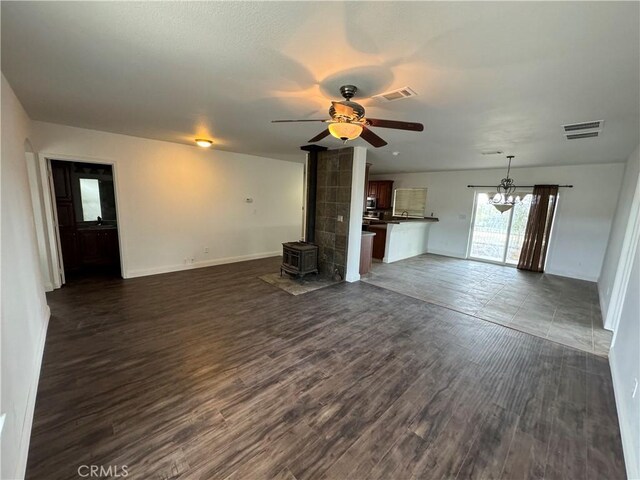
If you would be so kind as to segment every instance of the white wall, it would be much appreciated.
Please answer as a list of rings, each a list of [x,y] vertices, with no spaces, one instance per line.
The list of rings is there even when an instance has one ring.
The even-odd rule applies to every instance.
[[[640,390],[634,393],[635,384],[640,378],[640,202],[640,146],[630,155],[625,168],[624,177],[598,286],[605,325],[615,330],[609,357],[628,478],[640,478]]]
[[[640,380],[640,243],[636,243],[633,263],[618,326],[610,353],[610,363],[616,399],[620,427],[628,478],[633,479],[640,478],[640,386],[633,397],[634,389],[634,381]]]
[[[593,281],[598,280],[617,201],[616,193],[622,181],[624,164],[617,164],[523,168],[514,168],[511,175],[519,185],[546,184],[573,184],[574,189],[560,189],[560,196],[548,255],[546,272],[554,274]],[[477,170],[371,175],[372,180],[394,180],[394,188],[417,187],[427,187],[427,215],[433,214],[441,221],[431,226],[429,234],[429,252],[461,258],[466,256],[473,206],[474,190],[466,187],[470,184],[481,185],[495,185],[505,176],[506,169]]]
[[[39,122],[33,123],[41,157],[84,160],[91,159],[114,164],[119,226],[125,278],[281,254],[281,242],[300,239],[303,197],[303,164],[201,148],[197,147]],[[253,198],[253,203],[246,203],[245,198]]]
[[[638,146],[629,158],[626,164],[622,186],[617,205],[615,217],[612,225],[608,244],[598,285],[601,308],[606,324],[615,279],[618,269],[624,241],[628,228],[631,205],[638,183],[640,172],[640,146]]]
[[[1,233],[0,263],[1,273],[0,296],[1,354],[1,379],[0,411],[7,414],[1,437],[1,459],[0,474],[3,479],[23,478],[25,468],[36,393],[49,313],[45,298],[38,256],[38,251],[25,154],[25,140],[30,139],[30,121],[4,76],[1,85]]]
[[[354,282],[360,280],[360,275],[359,270],[362,238],[361,234],[362,230],[362,211],[365,185],[366,169],[366,156],[367,150],[363,147],[357,146],[353,148],[353,159],[350,210],[349,232],[347,250],[347,262],[345,276],[345,280],[349,282]]]

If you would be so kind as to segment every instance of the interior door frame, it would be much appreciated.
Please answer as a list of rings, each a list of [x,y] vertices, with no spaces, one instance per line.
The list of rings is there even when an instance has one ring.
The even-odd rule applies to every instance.
[[[51,253],[55,252],[55,256],[51,255],[51,259],[55,259],[56,264],[50,265],[50,266],[56,274],[55,287],[59,288],[66,283],[66,278],[63,261],[57,208],[53,178],[51,159],[46,159],[46,167],[49,192],[48,198],[51,205],[52,213],[51,217],[53,222],[53,236],[49,235],[54,241],[53,245],[54,249]]]
[[[636,184],[634,193],[631,204],[628,222],[626,226],[622,247],[615,274],[609,303],[606,312],[603,311],[604,317],[604,328],[614,332],[611,345],[614,346],[617,338],[618,327],[623,308],[629,281],[638,244],[640,241],[640,177]]]
[[[49,199],[46,205],[47,212],[45,229],[48,233],[51,240],[49,244],[51,263],[50,267],[55,274],[55,288],[60,288],[65,282],[65,276],[58,224],[58,218],[51,167],[51,160],[71,162],[89,163],[107,165],[112,167],[116,213],[116,220],[118,228],[118,246],[120,254],[120,269],[122,278],[127,278],[126,259],[124,246],[126,242],[124,242],[125,231],[122,227],[121,219],[122,215],[120,202],[121,194],[119,188],[120,182],[118,176],[117,162],[113,160],[102,159],[72,155],[57,154],[41,152],[38,156],[41,168],[47,172],[48,180],[43,186],[43,196]]]

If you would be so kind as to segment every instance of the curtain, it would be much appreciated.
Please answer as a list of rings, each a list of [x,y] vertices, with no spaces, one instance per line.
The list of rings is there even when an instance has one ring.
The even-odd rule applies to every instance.
[[[523,246],[519,258],[518,269],[536,272],[543,272],[546,256],[548,246],[548,242],[557,201],[558,189],[558,185],[534,185],[533,196],[526,228]]]

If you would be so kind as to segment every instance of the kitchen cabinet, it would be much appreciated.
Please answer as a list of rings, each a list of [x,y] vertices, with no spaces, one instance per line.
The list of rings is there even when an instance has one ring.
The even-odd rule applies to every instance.
[[[387,225],[370,225],[368,230],[376,234],[373,238],[372,253],[372,257],[379,260],[383,259],[385,255],[386,240],[387,234]]]
[[[362,232],[361,243],[361,249],[359,269],[359,273],[362,275],[366,274],[370,271],[372,264],[373,243],[376,233],[374,232],[364,231],[366,232]]]
[[[382,210],[391,209],[393,200],[393,181],[385,180],[368,181],[367,196],[376,198],[376,208]]]
[[[80,257],[80,263],[84,266],[117,266],[119,262],[118,235],[116,228],[88,228],[84,229],[80,228],[78,230]]]

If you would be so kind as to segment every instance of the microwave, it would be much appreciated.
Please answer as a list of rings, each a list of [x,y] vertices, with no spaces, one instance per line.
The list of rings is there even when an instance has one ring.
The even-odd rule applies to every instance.
[[[376,198],[374,197],[367,197],[366,202],[366,209],[369,210],[375,210],[376,208]]]

